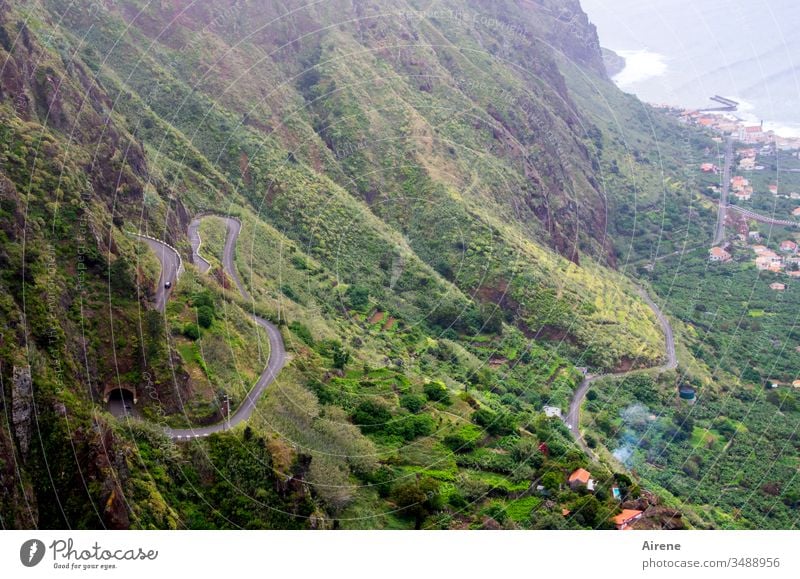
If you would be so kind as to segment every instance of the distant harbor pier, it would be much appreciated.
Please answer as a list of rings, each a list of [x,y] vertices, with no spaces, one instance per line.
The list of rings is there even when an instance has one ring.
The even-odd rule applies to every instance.
[[[733,112],[737,111],[739,103],[731,99],[717,95],[713,96],[709,99],[719,104],[722,106],[703,109],[703,112],[715,111],[726,112]]]

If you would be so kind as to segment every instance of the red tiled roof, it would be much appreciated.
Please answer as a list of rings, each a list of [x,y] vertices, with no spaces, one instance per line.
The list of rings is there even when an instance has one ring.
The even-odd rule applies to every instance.
[[[613,517],[612,521],[617,525],[621,525],[626,523],[642,514],[642,511],[633,509],[624,509],[621,513]]]
[[[591,477],[590,472],[582,468],[579,468],[572,473],[569,478],[568,482],[578,481],[584,484],[588,484]]]

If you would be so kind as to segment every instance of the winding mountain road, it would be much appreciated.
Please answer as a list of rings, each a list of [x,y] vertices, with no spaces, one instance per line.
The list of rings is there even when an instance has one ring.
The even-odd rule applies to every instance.
[[[266,331],[269,343],[269,358],[263,371],[239,407],[226,420],[215,424],[181,429],[165,428],[166,433],[175,440],[203,437],[232,428],[248,420],[255,410],[258,400],[267,388],[276,378],[286,362],[286,352],[280,331],[274,324],[252,313],[253,321]],[[243,298],[247,300],[251,299],[236,271],[234,263],[235,248],[242,225],[238,220],[228,217],[220,217],[228,225],[222,260],[223,269],[233,280]],[[159,281],[159,289],[164,290],[164,280],[174,281],[177,274],[177,266],[173,264],[175,257],[180,264],[179,255],[170,247],[156,240],[142,237],[156,254],[162,265],[162,275]],[[210,268],[210,263],[199,254],[201,239],[199,233],[200,223],[205,216],[201,216],[194,219],[189,225],[188,232],[194,262],[202,273],[206,273]],[[157,292],[156,306],[163,312],[168,295],[167,291],[162,291],[160,299]]]
[[[158,282],[156,286],[155,301],[155,306],[157,310],[163,313],[165,310],[166,303],[177,279],[181,266],[181,258],[175,249],[168,245],[156,239],[143,235],[133,234],[143,241],[153,250],[161,265],[161,271]],[[165,287],[168,282],[170,287]]]
[[[189,225],[187,234],[192,250],[192,262],[194,263],[201,273],[205,274],[210,268],[210,263],[200,255],[199,250],[202,241],[199,232],[199,227],[203,217],[196,217]]]
[[[602,378],[610,376],[621,377],[641,370],[632,370],[626,372],[607,374],[587,375],[575,391],[569,405],[568,411],[564,420],[576,442],[586,454],[596,459],[596,455],[587,445],[580,430],[580,412],[582,404],[589,390],[594,382]],[[673,330],[669,321],[658,306],[644,289],[639,287],[638,292],[647,305],[651,308],[661,325],[665,340],[666,364],[655,368],[659,373],[677,368],[677,358]]]

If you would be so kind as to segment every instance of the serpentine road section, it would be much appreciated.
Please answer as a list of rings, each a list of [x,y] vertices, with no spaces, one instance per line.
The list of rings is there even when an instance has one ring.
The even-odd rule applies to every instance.
[[[148,236],[137,234],[132,234],[147,244],[155,254],[161,265],[161,271],[156,288],[155,297],[155,306],[158,311],[164,313],[167,300],[182,268],[182,262],[180,256],[176,250],[172,247],[163,242]],[[166,287],[167,281],[170,285],[169,289]]]
[[[252,318],[267,334],[270,348],[268,362],[262,373],[241,404],[232,415],[222,422],[211,425],[182,429],[167,428],[166,433],[175,440],[203,437],[232,428],[246,421],[252,416],[258,400],[267,388],[276,378],[286,362],[286,353],[281,334],[277,327],[267,320],[253,314]],[[242,226],[238,220],[228,217],[220,217],[227,224],[227,232],[222,261],[223,269],[233,280],[242,296],[247,300],[251,299],[236,271],[234,264],[234,256],[236,244]],[[199,254],[201,239],[199,233],[199,226],[203,216],[194,219],[189,225],[188,234],[192,249],[193,260],[203,274],[210,269],[210,263]],[[161,261],[166,252],[156,250],[156,254]],[[162,261],[162,273],[169,264]],[[151,247],[156,247],[147,239]]]
[[[565,422],[577,443],[586,454],[596,459],[596,455],[585,442],[580,430],[580,410],[587,393],[595,381],[608,376],[621,377],[640,370],[630,370],[632,371],[610,374],[601,374],[595,375],[587,374],[574,393],[570,403]],[[677,366],[677,360],[673,330],[669,321],[658,306],[644,289],[639,287],[638,292],[642,298],[653,311],[661,325],[665,340],[666,360],[665,364],[654,369],[660,372],[674,370]]]

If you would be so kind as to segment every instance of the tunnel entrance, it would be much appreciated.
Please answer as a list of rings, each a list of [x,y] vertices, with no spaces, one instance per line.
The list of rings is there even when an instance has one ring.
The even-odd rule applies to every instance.
[[[104,394],[104,402],[108,403],[112,401],[127,401],[134,404],[138,402],[135,390],[131,387],[110,385],[111,386],[106,387]]]
[[[123,387],[111,387],[106,390],[104,398],[110,412],[114,415],[118,417],[130,415],[135,415],[134,405],[137,401],[135,393],[132,389]]]
[[[106,400],[108,402],[115,402],[113,401],[129,403],[130,404],[135,403],[135,399],[133,394],[130,390],[121,388],[116,388],[107,393]]]

